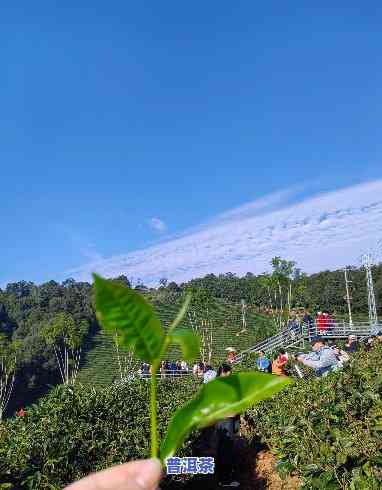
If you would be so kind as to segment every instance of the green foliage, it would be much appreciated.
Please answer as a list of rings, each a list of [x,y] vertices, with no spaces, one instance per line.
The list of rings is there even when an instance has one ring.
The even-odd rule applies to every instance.
[[[95,300],[97,317],[106,331],[111,332],[118,337],[118,341],[122,349],[134,351],[137,357],[151,363],[150,419],[151,425],[151,456],[155,458],[158,454],[157,413],[157,373],[160,362],[165,355],[171,342],[180,343],[189,361],[198,355],[198,343],[193,332],[189,332],[185,335],[174,331],[183,318],[191,300],[189,294],[166,335],[162,326],[153,308],[141,295],[114,281],[104,279],[94,273],[95,285]]]
[[[297,471],[305,481],[305,488],[367,489],[382,488],[381,456],[382,440],[382,346],[377,346],[369,353],[359,353],[346,368],[325,378],[299,382],[289,388],[281,395],[259,405],[247,413],[247,420],[255,437],[259,437],[275,451],[280,461],[280,472]]]
[[[49,346],[62,342],[63,342],[73,350],[80,347],[88,331],[88,325],[85,320],[81,320],[77,325],[72,315],[68,313],[62,312],[54,316],[54,318],[41,330],[41,335]]]
[[[191,330],[176,330],[177,326],[181,323],[191,301],[191,295],[187,295],[184,303],[166,334],[152,306],[148,304],[142,296],[115,282],[94,275],[95,281],[95,297],[97,317],[107,331],[116,332],[122,348],[134,350],[137,356],[152,363],[150,406],[151,436],[151,456],[157,458],[158,450],[157,425],[157,406],[156,397],[157,381],[156,376],[160,362],[166,354],[169,345],[174,342],[180,344],[187,361],[194,359],[199,354],[199,344],[195,335]],[[177,412],[171,422],[169,430],[164,441],[161,456],[162,460],[174,454],[192,429],[201,428],[225,418],[230,414],[235,415],[242,412],[245,408],[273,395],[291,381],[286,378],[277,378],[270,376],[262,376],[257,373],[246,373],[225,379],[217,379],[205,386],[191,403]]]
[[[193,429],[207,427],[222,419],[242,412],[247,408],[254,405],[262,400],[269,398],[293,381],[288,378],[284,378],[258,373],[242,373],[226,377],[218,378],[204,385],[195,398],[186,405],[178,410],[171,422],[161,449],[161,458],[165,459],[174,455],[176,450]]]
[[[117,332],[120,346],[126,350],[133,349],[137,357],[144,361],[151,362],[157,360],[160,355],[163,346],[165,335],[160,321],[155,312],[153,307],[144,299],[142,295],[116,282],[104,279],[94,274],[95,282],[95,292],[96,312],[97,318],[106,331],[113,334]]]
[[[200,345],[199,338],[191,332],[193,331],[180,329],[173,332],[169,335],[171,344],[177,344],[181,347],[182,355],[183,359],[187,361],[191,361],[198,357],[199,353]]]
[[[123,384],[115,384],[104,390],[96,390],[77,384],[72,387],[62,385],[55,388],[50,395],[41,399],[40,403],[26,409],[26,417],[10,419],[0,425],[0,483],[10,483],[10,488],[51,489],[61,489],[66,485],[94,471],[101,470],[113,465],[149,456],[149,414],[147,408],[149,403],[150,387],[148,382],[139,380]],[[180,405],[194,394],[198,388],[199,382],[191,378],[160,380],[158,384],[158,411],[159,435],[163,436],[170,417]],[[190,440],[178,454],[183,455],[189,454]]]

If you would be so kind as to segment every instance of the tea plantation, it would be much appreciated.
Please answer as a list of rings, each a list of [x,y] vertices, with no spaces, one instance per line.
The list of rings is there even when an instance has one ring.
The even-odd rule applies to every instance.
[[[273,334],[274,326],[270,318],[260,314],[252,307],[248,307],[246,311],[246,331],[242,331],[241,307],[237,304],[231,304],[215,301],[213,310],[207,314],[206,309],[196,315],[193,323],[187,316],[182,323],[183,327],[190,328],[194,325],[201,325],[206,324],[205,330],[212,335],[212,363],[216,365],[226,359],[225,347],[232,346],[240,351]],[[111,384],[119,375],[115,346],[111,337],[100,330],[95,335],[88,338],[83,347],[84,353],[78,378],[82,384],[98,387],[105,387]],[[163,323],[166,327],[175,317],[180,305],[160,302],[153,302],[156,312]],[[173,348],[169,353],[168,358],[177,360],[182,358],[179,349]]]
[[[354,357],[349,366],[339,373],[334,373],[326,378],[314,379],[297,383],[275,398],[258,406],[245,414],[251,436],[267,443],[279,460],[279,468],[280,473],[296,472],[301,476],[307,489],[382,489],[382,345],[378,345],[369,353],[361,352]]]
[[[377,346],[369,353],[362,352],[354,356],[348,367],[323,379],[302,380],[291,386],[268,402],[264,402],[244,415],[247,436],[254,442],[260,439],[277,455],[279,474],[292,472],[300,476],[304,489],[377,489],[382,487],[382,346]],[[61,489],[66,484],[93,471],[102,469],[117,463],[147,456],[149,436],[148,383],[142,380],[120,385],[115,384],[105,389],[95,389],[78,384],[72,388],[56,387],[52,393],[27,410],[24,418],[9,419],[0,426],[0,488],[21,489]],[[159,412],[160,430],[162,435],[174,411],[196,392],[199,382],[189,378],[177,380],[161,380],[159,384]],[[190,452],[191,439],[181,451]]]
[[[11,419],[0,425],[0,488],[19,489],[23,488],[38,489],[61,489],[67,484],[94,471],[134,459],[147,457],[149,453],[149,385],[147,381],[140,380],[128,384],[114,385],[102,390],[90,389],[79,384],[72,388],[58,386],[38,404],[27,409],[25,417]],[[160,433],[162,437],[169,420],[176,409],[195,393],[200,383],[196,380],[190,378],[175,380],[163,380],[159,383],[158,402],[158,416]]]

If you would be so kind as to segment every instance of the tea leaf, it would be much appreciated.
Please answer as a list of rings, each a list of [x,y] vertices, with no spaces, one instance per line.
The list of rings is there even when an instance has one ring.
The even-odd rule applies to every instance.
[[[182,357],[187,361],[191,361],[198,357],[200,348],[200,344],[199,339],[192,331],[183,329],[184,330],[176,330],[170,334],[170,343],[179,345],[182,351]]]
[[[140,294],[118,283],[102,278],[94,273],[96,313],[98,321],[106,331],[113,334],[117,331],[118,335],[118,340],[122,348],[129,350],[133,349],[137,357],[148,362],[152,362],[158,359],[165,337],[164,331],[162,325],[153,308]]]
[[[289,378],[259,373],[241,373],[231,376],[218,378],[204,385],[195,398],[183,407],[177,410],[171,421],[165,438],[161,447],[161,459],[163,460],[174,455],[177,450],[190,432],[196,428],[203,428],[229,416],[235,415],[263,400],[270,397],[292,382]]]

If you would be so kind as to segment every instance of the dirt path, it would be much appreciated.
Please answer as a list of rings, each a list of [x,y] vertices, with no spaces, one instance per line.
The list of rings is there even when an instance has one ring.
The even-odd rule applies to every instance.
[[[268,450],[263,450],[257,453],[252,467],[253,471],[252,478],[251,487],[246,487],[256,490],[264,489],[275,490],[295,490],[300,488],[300,482],[298,478],[294,476],[288,477],[284,480],[280,478],[275,469],[276,459]]]
[[[240,453],[240,462],[237,474],[237,480],[241,483],[237,490],[296,490],[300,488],[300,480],[295,476],[290,476],[283,480],[278,475],[275,468],[276,464],[276,458],[270,451],[263,447],[250,447],[246,446],[241,448]],[[173,482],[170,486],[164,488],[171,490],[214,490],[223,488],[218,486],[213,478],[209,479],[205,477],[196,477],[184,484]]]

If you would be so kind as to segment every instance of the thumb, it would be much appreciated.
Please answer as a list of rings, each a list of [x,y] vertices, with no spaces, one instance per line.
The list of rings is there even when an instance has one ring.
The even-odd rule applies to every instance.
[[[161,468],[159,460],[154,459],[148,460],[139,460],[116,466],[90,475],[68,486],[63,490],[155,490],[159,483],[161,475]]]

